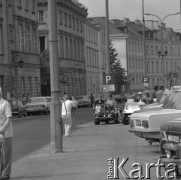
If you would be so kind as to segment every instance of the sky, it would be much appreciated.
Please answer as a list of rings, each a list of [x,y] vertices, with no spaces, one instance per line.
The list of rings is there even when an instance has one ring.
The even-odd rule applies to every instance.
[[[109,19],[121,19],[128,18],[132,21],[138,20],[138,19],[142,20],[142,0],[109,0]],[[181,0],[144,0],[144,5],[145,13],[155,14],[156,15],[163,19],[166,15],[175,13],[180,12],[180,2]],[[105,16],[105,0],[79,0],[80,3],[84,5],[88,8],[88,13],[89,13],[88,17],[99,16]],[[165,19],[164,22],[165,22],[167,27],[171,27],[175,30],[177,29],[181,29],[181,24],[180,15],[175,15],[177,16],[171,16]],[[157,20],[157,19],[151,16],[145,16],[145,20]]]

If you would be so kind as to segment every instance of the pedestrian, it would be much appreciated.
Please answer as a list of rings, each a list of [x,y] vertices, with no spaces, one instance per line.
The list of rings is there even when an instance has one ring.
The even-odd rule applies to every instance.
[[[160,86],[158,91],[156,92],[156,96],[157,98],[163,93],[165,89],[164,86]]]
[[[30,95],[28,92],[26,98],[26,103],[29,101]]]
[[[0,180],[6,180],[10,179],[11,171],[12,153],[12,141],[13,135],[12,118],[12,114],[11,107],[8,101],[4,100],[2,97],[2,90],[0,87],[0,133],[3,137],[4,141],[3,144],[3,159],[2,174],[0,178]]]
[[[68,136],[70,136],[70,132],[72,125],[72,110],[75,106],[74,102],[70,99],[72,98],[70,96],[69,98],[68,95],[64,96],[65,101],[62,103],[62,120],[64,121],[65,129],[65,134],[66,138]]]
[[[91,103],[91,107],[93,107],[95,100],[93,94],[91,92],[90,99]]]
[[[74,103],[74,107],[72,109],[72,113],[71,111],[72,117],[72,126],[76,125],[75,124],[75,111],[76,111],[78,107],[78,103],[72,95],[70,98],[70,100]]]
[[[27,99],[24,94],[23,94],[21,98],[21,100],[24,106],[27,102]]]

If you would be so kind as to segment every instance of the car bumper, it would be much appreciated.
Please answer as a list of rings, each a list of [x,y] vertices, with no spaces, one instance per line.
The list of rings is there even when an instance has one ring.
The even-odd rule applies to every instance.
[[[160,137],[160,132],[143,132],[137,131],[133,129],[129,129],[128,131],[135,134],[137,136],[141,138],[150,139],[158,139],[159,141]]]

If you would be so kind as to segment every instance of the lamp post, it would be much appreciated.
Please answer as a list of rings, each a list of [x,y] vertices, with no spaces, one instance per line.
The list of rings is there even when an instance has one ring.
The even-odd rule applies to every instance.
[[[165,19],[170,16],[175,15],[177,15],[181,13],[179,12],[175,13],[166,15],[162,20],[159,16],[152,14],[146,13],[145,15],[149,16],[153,16],[157,18],[158,19],[160,23],[161,35],[161,51],[158,51],[158,56],[162,58],[162,78],[163,86],[165,85],[164,76],[164,57],[167,56],[168,52],[167,51],[163,51],[163,27],[162,25]]]

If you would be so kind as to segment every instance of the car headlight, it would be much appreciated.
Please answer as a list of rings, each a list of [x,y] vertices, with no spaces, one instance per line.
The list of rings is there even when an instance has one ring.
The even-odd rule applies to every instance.
[[[167,158],[169,158],[170,160],[171,156],[171,151],[167,150],[165,150]]]

